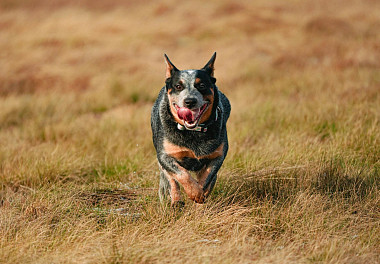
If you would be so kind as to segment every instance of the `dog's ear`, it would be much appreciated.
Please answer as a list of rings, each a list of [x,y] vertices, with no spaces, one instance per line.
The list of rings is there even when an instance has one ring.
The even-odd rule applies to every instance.
[[[216,57],[216,52],[214,52],[213,56],[211,58],[207,63],[202,69],[203,70],[205,70],[212,78],[214,75],[214,64]]]
[[[169,59],[167,55],[165,53],[164,55],[165,61],[167,66],[166,69],[166,79],[171,78],[174,73],[174,72],[179,71]]]

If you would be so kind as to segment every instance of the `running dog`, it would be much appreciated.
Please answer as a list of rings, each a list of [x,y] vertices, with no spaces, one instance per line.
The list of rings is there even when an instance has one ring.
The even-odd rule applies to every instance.
[[[214,76],[214,65],[216,54],[216,52],[204,67],[198,70],[178,70],[165,54],[166,70],[165,86],[161,89],[152,109],[151,116],[151,124],[154,146],[156,150],[160,173],[159,195],[161,202],[170,194],[172,206],[181,205],[180,183],[189,198],[197,203],[204,203],[215,184],[218,172],[226,156],[228,149],[228,142],[226,124],[230,114],[231,107],[228,98],[215,86],[216,80]],[[196,179],[192,177],[191,172],[195,175]]]

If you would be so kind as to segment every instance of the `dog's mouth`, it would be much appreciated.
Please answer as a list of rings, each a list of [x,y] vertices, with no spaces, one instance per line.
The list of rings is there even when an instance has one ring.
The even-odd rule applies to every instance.
[[[189,109],[185,107],[179,107],[177,104],[173,103],[174,106],[177,111],[178,118],[184,121],[184,126],[188,129],[192,129],[196,127],[201,117],[208,107],[209,106],[209,102],[204,103],[200,108],[194,109]]]

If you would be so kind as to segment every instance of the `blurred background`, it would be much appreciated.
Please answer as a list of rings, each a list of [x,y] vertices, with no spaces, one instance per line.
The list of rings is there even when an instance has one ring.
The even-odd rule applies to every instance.
[[[1,56],[0,95],[7,95],[55,91],[60,92],[83,92],[108,86],[121,85],[122,90],[138,90],[142,98],[153,96],[163,82],[163,53],[167,53],[179,68],[199,68],[207,61],[214,51],[218,51],[217,64],[218,82],[225,91],[236,90],[234,86],[246,83],[257,84],[259,78],[267,78],[263,72],[268,71],[272,74],[279,69],[283,75],[296,71],[341,72],[356,68],[374,69],[379,67],[379,1],[374,0],[324,1],[223,1],[130,1],[112,0],[108,1],[18,0],[2,0],[0,4]],[[252,92],[259,92],[259,87],[252,87]]]

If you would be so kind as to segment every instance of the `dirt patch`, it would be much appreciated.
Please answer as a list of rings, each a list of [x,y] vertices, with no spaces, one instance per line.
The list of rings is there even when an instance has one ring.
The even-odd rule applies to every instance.
[[[138,195],[135,191],[123,190],[108,190],[105,189],[101,190],[97,190],[93,192],[81,192],[77,194],[77,197],[81,200],[88,204],[95,205],[106,205],[117,204],[119,205],[129,203],[138,199]]]
[[[76,197],[87,204],[95,206],[102,205],[107,205],[122,206],[133,202],[138,200],[141,196],[154,191],[150,188],[144,188],[142,189],[133,189],[129,190],[119,189],[100,189],[90,192],[83,191],[76,194]]]

